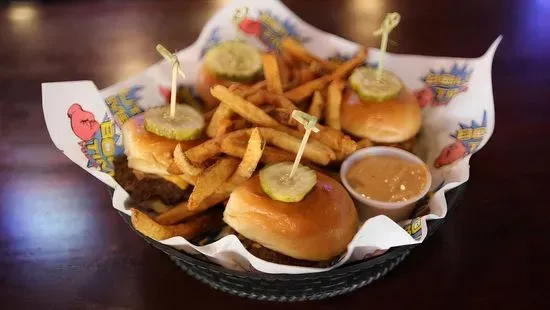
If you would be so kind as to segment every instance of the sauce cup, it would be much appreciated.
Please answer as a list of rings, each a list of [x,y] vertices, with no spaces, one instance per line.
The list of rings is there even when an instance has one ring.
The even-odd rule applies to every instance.
[[[416,202],[426,195],[430,188],[431,184],[431,175],[427,166],[420,158],[413,154],[397,148],[391,147],[368,147],[355,152],[345,159],[341,166],[340,175],[342,181],[345,187],[352,196],[356,204],[361,219],[367,219],[379,215],[385,215],[397,222],[404,220],[409,218],[415,206]],[[426,185],[419,194],[405,201],[392,202],[388,202],[365,198],[349,184],[347,177],[349,169],[358,161],[367,156],[387,156],[396,157],[412,163],[424,165],[427,173]]]

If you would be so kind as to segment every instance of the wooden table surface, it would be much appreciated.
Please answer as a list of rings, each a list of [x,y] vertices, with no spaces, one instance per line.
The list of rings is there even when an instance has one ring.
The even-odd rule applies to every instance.
[[[180,49],[193,42],[208,18],[227,1],[143,1],[131,2],[99,1],[21,5],[4,5],[0,10],[0,249],[0,304],[2,309],[143,309],[184,308],[251,309],[362,308],[374,306],[387,309],[405,308],[518,309],[548,305],[548,248],[549,236],[548,179],[550,168],[548,163],[550,127],[550,4],[546,1],[471,0],[465,1],[414,1],[350,0],[303,1],[293,0],[285,3],[306,21],[319,28],[372,47],[378,41],[370,35],[386,12],[397,11],[403,15],[401,25],[393,32],[393,39],[400,43],[392,50],[399,53],[466,57],[479,57],[500,33],[505,36],[496,54],[493,67],[494,94],[497,124],[494,134],[487,146],[472,158],[470,180],[464,198],[442,229],[385,278],[353,293],[324,301],[293,304],[281,304],[246,300],[213,290],[183,273],[162,253],[148,245],[128,228],[111,206],[107,187],[70,162],[50,141],[42,115],[40,82],[89,79],[102,88],[140,72],[159,58],[153,47],[158,41]]]

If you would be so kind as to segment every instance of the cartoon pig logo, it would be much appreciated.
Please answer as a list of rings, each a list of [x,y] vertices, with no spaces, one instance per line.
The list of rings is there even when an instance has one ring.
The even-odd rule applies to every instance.
[[[434,168],[439,168],[446,165],[453,163],[455,161],[464,157],[468,154],[466,147],[462,142],[457,140],[453,143],[445,147],[444,147],[434,164]]]
[[[428,106],[432,104],[434,99],[433,92],[430,88],[427,87],[423,88],[414,91],[415,98],[416,97],[420,107],[423,108]]]
[[[99,129],[100,125],[95,119],[94,115],[90,112],[83,110],[80,104],[74,103],[69,107],[67,114],[70,120],[71,127],[76,136],[80,138],[83,141],[87,141],[93,138],[96,133]]]
[[[262,26],[260,22],[256,20],[251,19],[247,17],[246,17],[242,19],[238,25],[240,30],[249,35],[256,37],[260,37],[262,33]]]
[[[452,163],[475,151],[482,141],[487,129],[487,112],[483,111],[483,118],[481,124],[477,123],[476,121],[472,120],[470,125],[459,123],[459,129],[454,132],[451,136],[455,140],[453,143],[446,146],[442,149],[440,154],[434,162],[434,167],[439,168]]]

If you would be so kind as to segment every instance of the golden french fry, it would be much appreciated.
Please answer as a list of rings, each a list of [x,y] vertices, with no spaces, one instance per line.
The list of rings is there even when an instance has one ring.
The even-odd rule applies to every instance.
[[[171,237],[180,236],[188,240],[192,239],[207,231],[219,228],[223,225],[222,212],[219,210],[199,215],[182,224],[172,225],[163,225],[158,223],[152,219],[146,214],[136,209],[131,209],[132,214],[131,219],[132,224],[136,230],[154,240],[163,240],[171,238]]]
[[[192,164],[188,159],[182,150],[181,146],[178,144],[175,149],[174,152],[173,157],[174,155],[174,161],[178,167],[184,174],[187,174],[192,176],[196,176],[200,174],[203,170],[201,167],[197,167]]]
[[[312,101],[310,105],[308,110],[308,114],[315,116],[318,120],[318,121],[322,119],[323,118],[324,100],[322,95],[320,91],[316,90],[313,95]]]
[[[342,91],[344,86],[344,82],[340,80],[335,80],[329,84],[327,92],[327,103],[325,109],[325,121],[328,126],[337,130],[341,130],[340,113],[342,98]]]
[[[224,119],[219,123],[218,130],[216,136],[216,138],[222,137],[222,136],[231,131],[231,129],[233,126],[233,121],[232,121],[229,119]]]
[[[270,116],[277,120],[280,123],[287,126],[292,127],[296,127],[298,123],[295,119],[291,118],[292,110],[290,110],[282,108],[275,108],[268,112]]]
[[[261,157],[260,162],[264,164],[272,164],[282,162],[291,162],[295,159],[295,154],[285,151],[275,147],[269,146],[265,146]],[[223,152],[229,155],[236,157],[243,157],[246,150],[246,147],[240,143],[229,140],[225,140],[222,143],[222,148]]]
[[[205,123],[209,123],[210,122],[213,115],[215,111],[215,109],[213,109],[208,111],[203,114],[205,121]]]
[[[251,177],[254,172],[256,168],[258,163],[262,156],[263,150],[265,146],[265,141],[262,137],[258,128],[254,128],[251,133],[248,142],[246,149],[243,155],[240,163],[235,172],[229,178],[226,183],[231,187],[230,191],[231,191],[238,186],[243,183]]]
[[[352,138],[338,130],[319,124],[316,124],[316,126],[320,131],[316,133],[312,132],[311,134],[311,138],[320,142],[324,144],[332,149],[337,153],[339,152],[348,155],[354,152],[358,147],[356,142]],[[303,133],[306,130],[302,127],[298,127],[299,131]]]
[[[191,194],[188,201],[188,207],[190,210],[197,209],[202,201],[207,197],[214,193],[233,173],[237,167],[238,163],[239,163],[237,159],[229,157],[225,157],[220,159],[213,165],[206,169],[200,174],[198,175],[196,183],[192,193]]]
[[[188,202],[186,201],[177,205],[165,212],[157,216],[154,220],[158,223],[162,225],[172,225],[182,221],[187,218],[204,211],[204,210],[197,209],[193,210],[189,210],[187,206]]]
[[[300,79],[301,83],[305,83],[310,81],[314,79],[315,78],[315,74],[311,71],[310,71],[308,67],[304,67],[300,69]]]
[[[294,102],[299,102],[311,96],[314,91],[322,89],[326,84],[330,82],[332,78],[331,75],[326,75],[321,77],[305,83],[298,86],[284,93],[285,96]]]
[[[172,161],[172,163],[168,166],[167,171],[169,173],[174,175],[178,175],[183,173],[179,168],[175,162],[176,161]]]
[[[261,136],[265,139],[268,144],[275,146],[289,152],[297,153],[301,143],[301,139],[294,136],[288,133],[271,128],[259,127]],[[335,159],[335,155],[332,149],[320,142],[315,140],[310,140],[306,145],[304,152],[303,157],[308,160],[321,165],[327,165],[330,161]],[[232,132],[226,135],[221,143],[222,151],[227,152],[229,155],[236,156],[240,155],[234,155],[228,152],[234,151],[236,154],[235,147],[236,145],[238,149],[239,141],[243,141],[243,137],[250,135],[252,129],[245,129]],[[301,136],[300,132],[294,131],[299,136]],[[242,151],[242,142],[240,148]]]
[[[366,138],[365,138],[357,142],[357,149],[359,149],[374,146],[374,144],[370,139]]]
[[[260,90],[246,97],[242,97],[244,98],[251,103],[256,106],[259,106],[265,103],[266,101],[265,91],[264,90]]]
[[[242,118],[237,118],[239,119],[234,120],[232,124],[231,130],[238,130],[250,127],[251,123],[248,121]]]
[[[290,69],[280,56],[277,56],[277,62],[279,66],[279,67],[281,82],[283,90],[285,90],[288,88],[288,84],[290,80]]]
[[[334,80],[346,78],[349,73],[356,67],[364,63],[367,53],[365,49],[361,48],[355,56],[351,59],[341,65],[332,72],[330,76]]]
[[[282,149],[290,152],[297,153],[301,143],[301,139],[295,137],[287,133],[270,128],[260,128],[260,132],[262,136],[269,143]],[[335,158],[335,154],[330,148],[319,142],[311,139],[306,145],[304,152],[303,157],[311,161],[322,165],[326,165]]]
[[[215,85],[211,90],[212,95],[229,106],[234,112],[238,114],[245,119],[255,124],[262,126],[268,127],[279,128],[284,127],[258,107],[246,100],[239,96],[232,93],[225,87],[221,85]]]
[[[301,43],[292,38],[287,36],[287,37],[283,39],[282,44],[285,53],[289,53],[300,60],[309,64],[314,61],[315,61],[323,65],[326,69],[331,70],[337,69],[331,62],[325,62],[325,61],[313,55],[303,47]]]
[[[262,56],[263,68],[265,79],[267,83],[267,90],[274,93],[281,94],[283,92],[282,88],[282,84],[278,65],[277,60],[274,54],[268,53],[264,53]]]
[[[283,95],[266,92],[265,95],[266,100],[268,103],[276,106],[282,108],[292,111],[296,109],[296,107],[292,101],[287,98]]]
[[[258,82],[240,91],[238,91],[235,93],[242,97],[247,97],[261,90],[263,90],[266,88],[267,84],[268,83],[265,80]]]
[[[220,146],[218,142],[214,139],[210,139],[200,144],[185,151],[185,156],[194,166],[201,167],[204,162],[216,156],[221,153]]]
[[[216,107],[206,131],[207,135],[212,138],[218,136],[218,130],[220,125],[223,120],[230,119],[230,118],[233,114],[233,112],[227,105],[222,102],[221,101],[217,108]]]

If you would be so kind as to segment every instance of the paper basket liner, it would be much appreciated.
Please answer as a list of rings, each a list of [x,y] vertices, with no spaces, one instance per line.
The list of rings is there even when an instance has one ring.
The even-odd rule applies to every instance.
[[[423,127],[414,151],[428,164],[432,177],[432,188],[426,201],[426,214],[397,224],[385,216],[377,216],[364,222],[343,256],[332,267],[323,269],[282,265],[264,261],[251,255],[233,234],[210,244],[198,247],[179,236],[161,242],[191,254],[200,255],[209,260],[230,269],[270,273],[304,273],[324,271],[349,262],[377,255],[392,247],[420,243],[427,235],[426,220],[440,219],[446,215],[447,207],[444,193],[469,180],[469,158],[486,144],[494,129],[494,112],[491,77],[491,69],[493,57],[502,37],[498,37],[480,58],[457,58],[388,54],[385,59],[386,68],[396,73],[417,96],[422,109]],[[120,125],[130,117],[149,108],[164,104],[166,93],[170,86],[171,66],[164,60],[153,65],[137,76],[99,91],[91,81],[47,83],[42,84],[44,114],[48,130],[55,145],[71,160],[109,186],[114,188],[113,207],[129,215],[124,203],[129,195],[113,180],[113,158],[123,152]],[[259,1],[244,0],[233,2],[215,14],[204,27],[197,41],[190,46],[178,52],[178,57],[188,78],[180,82],[192,89],[197,77],[202,57],[209,48],[220,42],[237,38],[266,50],[278,51],[282,37],[289,35],[301,41],[309,51],[322,58],[347,59],[359,49],[359,45],[315,28],[301,20],[280,2],[273,0]],[[376,66],[379,50],[370,47],[366,65]],[[235,10],[248,7],[247,15],[240,14],[234,19]]]

